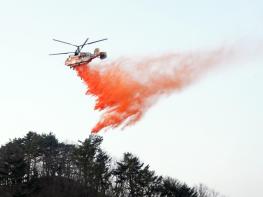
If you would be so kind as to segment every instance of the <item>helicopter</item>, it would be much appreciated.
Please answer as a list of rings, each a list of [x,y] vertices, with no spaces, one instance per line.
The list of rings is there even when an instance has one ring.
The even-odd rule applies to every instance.
[[[86,52],[81,52],[81,51],[85,45],[87,45],[103,41],[107,40],[107,38],[102,39],[91,42],[88,42],[89,38],[88,37],[82,45],[80,45],[72,44],[68,42],[60,41],[62,40],[53,39],[53,41],[54,41],[66,44],[73,46],[77,48],[74,52],[68,52],[58,53],[48,54],[51,55],[57,55],[68,54],[72,54],[66,59],[65,64],[67,66],[74,69],[74,68],[83,64],[87,64],[93,60],[94,59],[98,57],[101,59],[105,59],[107,57],[107,53],[105,52],[100,52],[100,50],[99,48],[95,48],[94,53]]]

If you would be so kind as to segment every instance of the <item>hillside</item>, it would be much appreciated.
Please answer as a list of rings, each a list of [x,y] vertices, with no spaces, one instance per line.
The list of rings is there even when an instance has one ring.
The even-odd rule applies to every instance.
[[[68,196],[73,197],[109,197],[113,196],[124,197],[150,196],[173,197],[215,197],[220,195],[202,185],[193,188],[173,178],[156,175],[155,171],[151,170],[149,165],[145,164],[137,157],[131,153],[124,153],[121,161],[114,161],[100,146],[103,140],[102,136],[92,135],[83,141],[79,141],[79,144],[67,144],[60,142],[52,133],[46,134],[38,134],[34,132],[29,132],[22,138],[16,138],[1,146],[0,151],[0,197],[64,197]]]

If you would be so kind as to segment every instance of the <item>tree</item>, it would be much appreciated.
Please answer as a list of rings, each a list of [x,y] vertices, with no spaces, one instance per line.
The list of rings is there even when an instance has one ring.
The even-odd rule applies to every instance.
[[[224,197],[224,195],[222,195],[218,192],[217,192],[214,190],[209,188],[205,185],[204,184],[200,184],[194,188],[197,193],[198,197]]]
[[[185,184],[180,183],[180,182],[175,179],[173,179],[169,177],[168,177],[164,179],[163,179],[161,188],[160,189],[160,196],[163,197],[199,197],[194,189],[189,187]]]
[[[42,138],[39,134],[29,131],[24,138],[16,140],[20,144],[24,150],[25,157],[25,161],[27,165],[26,170],[26,179],[28,183],[32,177],[37,178],[38,176],[37,162],[38,163],[39,163],[41,158],[40,159],[41,153],[41,144]]]
[[[59,145],[58,140],[52,133],[47,134],[49,135],[42,135],[41,143],[40,145],[40,149],[42,156],[42,172],[44,176],[55,176],[58,172],[59,168],[57,164],[58,150]]]
[[[14,140],[13,142],[10,142],[6,144],[7,145],[1,147],[0,152],[0,163],[2,175],[1,178],[1,184],[8,185],[14,185],[22,183],[26,172],[26,166],[24,152],[20,145]]]
[[[58,148],[56,160],[57,172],[57,176],[62,177],[60,176],[65,177],[69,179],[74,179],[75,176],[74,171],[74,167],[73,155],[75,150],[75,146],[70,144],[59,143]]]
[[[94,167],[94,171],[96,174],[95,178],[94,183],[96,190],[100,192],[105,195],[107,190],[110,188],[111,184],[110,179],[112,175],[111,166],[111,159],[105,152],[100,149],[98,149],[98,152],[95,159]]]
[[[138,157],[134,156],[130,153],[125,153],[123,157],[123,161],[117,162],[117,166],[113,173],[115,176],[115,181],[116,185],[115,188],[115,192],[116,196],[153,196],[155,195],[155,191],[157,187],[161,180],[161,177],[155,176],[155,172],[149,170],[149,165],[144,166],[144,165],[145,164],[140,162]]]
[[[102,137],[94,135],[90,135],[89,138],[82,142],[80,142],[81,144],[77,147],[76,147],[74,155],[74,160],[78,170],[80,179],[87,187],[94,188],[96,191],[101,192],[105,194],[106,190],[109,188],[110,182],[111,170],[110,172],[111,159],[105,152],[101,150],[100,146],[103,140]]]

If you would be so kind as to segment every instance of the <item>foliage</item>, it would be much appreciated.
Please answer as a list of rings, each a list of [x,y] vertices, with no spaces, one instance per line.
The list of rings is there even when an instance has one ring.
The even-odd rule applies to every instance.
[[[22,138],[15,139],[0,147],[0,196],[7,197],[16,196],[33,197],[60,197],[64,196],[79,197],[108,197],[112,196],[121,197],[135,197],[139,196],[160,197],[211,197],[208,195],[203,195],[200,187],[192,188],[172,178],[164,178],[158,175],[146,165],[139,160],[139,158],[130,153],[124,153],[123,158],[114,165],[111,157],[100,147],[103,141],[102,137],[95,135],[91,135],[83,141],[79,141],[79,144],[67,144],[59,141],[54,134],[38,134],[34,132],[29,132]]]

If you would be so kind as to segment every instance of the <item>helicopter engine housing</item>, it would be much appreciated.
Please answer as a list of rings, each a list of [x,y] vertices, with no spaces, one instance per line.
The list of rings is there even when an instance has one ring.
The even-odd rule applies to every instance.
[[[99,56],[101,60],[102,59],[105,59],[107,57],[107,53],[105,52],[100,52]]]

